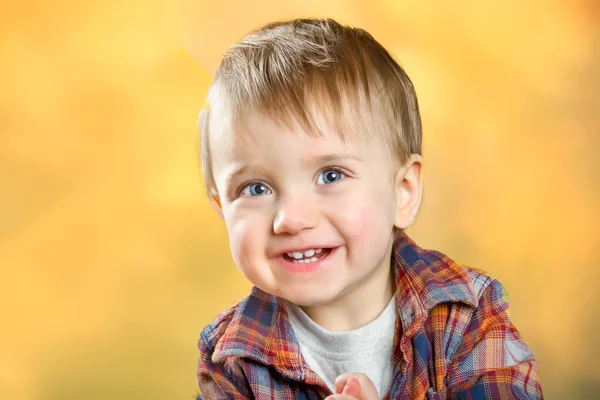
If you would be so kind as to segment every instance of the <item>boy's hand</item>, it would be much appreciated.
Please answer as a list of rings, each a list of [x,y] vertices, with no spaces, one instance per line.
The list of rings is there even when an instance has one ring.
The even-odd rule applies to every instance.
[[[368,376],[363,373],[346,372],[338,376],[335,383],[335,394],[327,397],[325,400],[380,400],[376,388]]]

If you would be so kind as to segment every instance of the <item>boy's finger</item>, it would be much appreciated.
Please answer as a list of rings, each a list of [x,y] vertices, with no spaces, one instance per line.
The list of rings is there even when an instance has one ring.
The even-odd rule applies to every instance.
[[[346,382],[344,388],[343,386],[342,394],[348,395],[350,396],[359,397],[361,393],[361,388],[359,383],[357,379],[353,377],[350,377]]]
[[[355,375],[357,374],[350,372],[340,374],[336,379],[335,384],[335,393],[338,394],[344,393],[343,392],[347,382],[351,377],[356,379]],[[359,389],[360,391],[360,386]]]
[[[325,400],[360,400],[360,399],[353,396],[348,395],[344,394],[334,394],[325,398]]]
[[[362,400],[380,400],[376,389],[374,385],[365,373],[347,372],[338,376],[335,382],[335,394],[346,394],[357,397]],[[349,389],[345,389],[349,381],[350,381]]]

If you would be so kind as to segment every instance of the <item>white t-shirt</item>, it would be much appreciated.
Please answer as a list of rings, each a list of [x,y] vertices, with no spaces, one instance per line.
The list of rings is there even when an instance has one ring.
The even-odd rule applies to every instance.
[[[308,366],[320,376],[333,392],[335,388],[335,379],[343,372],[359,372],[364,373],[372,380],[381,399],[391,388],[393,368],[392,364],[395,327],[397,314],[395,294],[384,310],[374,321],[356,330],[344,332],[331,332],[319,326],[298,306],[288,301],[284,300],[291,324],[299,344],[301,352]]]

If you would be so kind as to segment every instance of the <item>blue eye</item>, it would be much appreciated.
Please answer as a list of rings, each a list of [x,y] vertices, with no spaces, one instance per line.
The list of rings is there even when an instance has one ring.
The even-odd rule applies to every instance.
[[[340,171],[336,169],[328,169],[323,172],[319,177],[317,183],[332,183],[341,179],[344,174]],[[324,179],[320,178],[324,177]]]
[[[264,194],[269,190],[265,185],[258,183],[253,183],[248,185],[247,185],[241,193],[241,195],[245,195],[255,197],[260,196]]]

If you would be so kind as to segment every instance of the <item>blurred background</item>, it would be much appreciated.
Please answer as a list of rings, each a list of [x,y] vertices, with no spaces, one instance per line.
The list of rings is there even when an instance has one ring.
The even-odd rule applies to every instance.
[[[385,0],[359,1],[135,1],[131,0],[39,2],[3,2],[0,24],[0,399],[28,400],[89,399],[195,399],[197,342],[200,332],[221,310],[245,297],[251,288],[231,260],[225,227],[205,199],[198,153],[197,116],[222,53],[246,32],[271,20],[298,17],[333,17],[346,24],[363,27],[395,54],[416,85],[424,126],[424,201],[415,225],[407,233],[423,247],[440,250],[459,262],[487,270],[505,285],[511,300],[513,321],[538,358],[542,385],[547,399],[592,399],[600,392],[599,348],[598,227],[600,92],[600,5],[594,1],[405,2]]]

